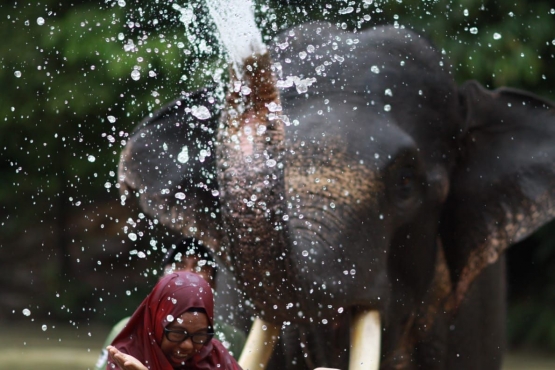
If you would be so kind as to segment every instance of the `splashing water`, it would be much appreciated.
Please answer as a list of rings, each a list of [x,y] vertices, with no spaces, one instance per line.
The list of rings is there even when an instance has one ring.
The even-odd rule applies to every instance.
[[[254,54],[264,54],[267,48],[262,40],[262,35],[255,22],[252,1],[250,0],[238,0],[234,1],[224,0],[209,0],[207,3],[209,10],[219,32],[219,37],[228,54],[229,59],[232,61],[235,71],[240,77],[241,69],[244,60]]]
[[[193,106],[191,109],[191,113],[197,118],[201,120],[205,120],[211,117],[211,115],[208,109],[204,106]]]

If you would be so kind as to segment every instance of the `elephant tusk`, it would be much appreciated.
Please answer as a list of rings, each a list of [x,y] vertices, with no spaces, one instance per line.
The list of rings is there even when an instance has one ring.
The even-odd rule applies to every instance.
[[[381,341],[381,328],[380,315],[378,311],[373,311],[367,310],[356,313],[351,326],[351,344],[349,364],[349,370],[370,370],[379,369],[380,365]]]
[[[280,327],[267,322],[257,317],[253,323],[246,342],[238,362],[243,370],[256,370],[265,368],[272,354],[280,332]]]

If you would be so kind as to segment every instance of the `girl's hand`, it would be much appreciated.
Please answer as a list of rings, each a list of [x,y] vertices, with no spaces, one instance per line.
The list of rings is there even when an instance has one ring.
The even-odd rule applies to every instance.
[[[118,365],[121,370],[148,370],[141,362],[132,356],[119,351],[118,349],[112,346],[108,346],[107,349],[109,355],[112,361]]]

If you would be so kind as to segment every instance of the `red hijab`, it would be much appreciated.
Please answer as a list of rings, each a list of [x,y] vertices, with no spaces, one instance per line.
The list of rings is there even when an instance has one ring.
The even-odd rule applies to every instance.
[[[210,286],[203,278],[196,274],[188,272],[175,272],[162,278],[133,314],[124,329],[117,335],[112,344],[117,349],[138,359],[150,370],[175,370],[163,353],[160,346],[163,336],[163,329],[175,319],[191,308],[200,308],[205,310],[209,323],[213,328],[213,294]],[[212,339],[202,350],[186,362],[183,369],[192,370],[241,370],[235,360],[218,340]],[[117,365],[113,367],[113,362],[109,359],[107,367],[108,370],[118,369]]]

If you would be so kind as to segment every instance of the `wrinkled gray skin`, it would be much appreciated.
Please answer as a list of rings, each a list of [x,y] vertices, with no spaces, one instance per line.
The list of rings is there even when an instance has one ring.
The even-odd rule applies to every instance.
[[[527,236],[554,217],[555,179],[555,105],[529,93],[505,88],[489,91],[472,81],[457,88],[449,70],[449,62],[424,38],[406,30],[385,27],[354,34],[343,32],[325,24],[308,24],[287,32],[275,43],[287,47],[271,49],[279,81],[289,76],[317,79],[303,94],[294,87],[280,89],[283,111],[292,123],[285,128],[285,194],[280,194],[287,215],[283,229],[285,245],[283,263],[297,290],[286,293],[297,298],[293,308],[274,310],[257,297],[252,300],[265,319],[278,323],[292,321],[283,334],[282,345],[272,361],[274,368],[301,369],[325,366],[347,369],[350,317],[359,308],[379,309],[382,316],[382,368],[469,369],[500,369],[504,347],[505,296],[503,250]],[[260,256],[260,251],[241,250],[241,240],[231,239],[221,216],[225,209],[217,194],[216,162],[226,158],[215,158],[219,107],[210,88],[182,97],[139,125],[123,153],[120,168],[121,193],[131,196],[134,191],[146,213],[184,234],[197,237],[221,253],[232,269],[243,256]],[[213,117],[200,121],[189,111],[194,105],[209,107]],[[236,267],[233,272],[248,296],[249,288]],[[274,263],[259,259],[260,275]],[[188,148],[188,160],[177,160],[184,146]],[[185,193],[185,200],[174,197],[177,192]]]

